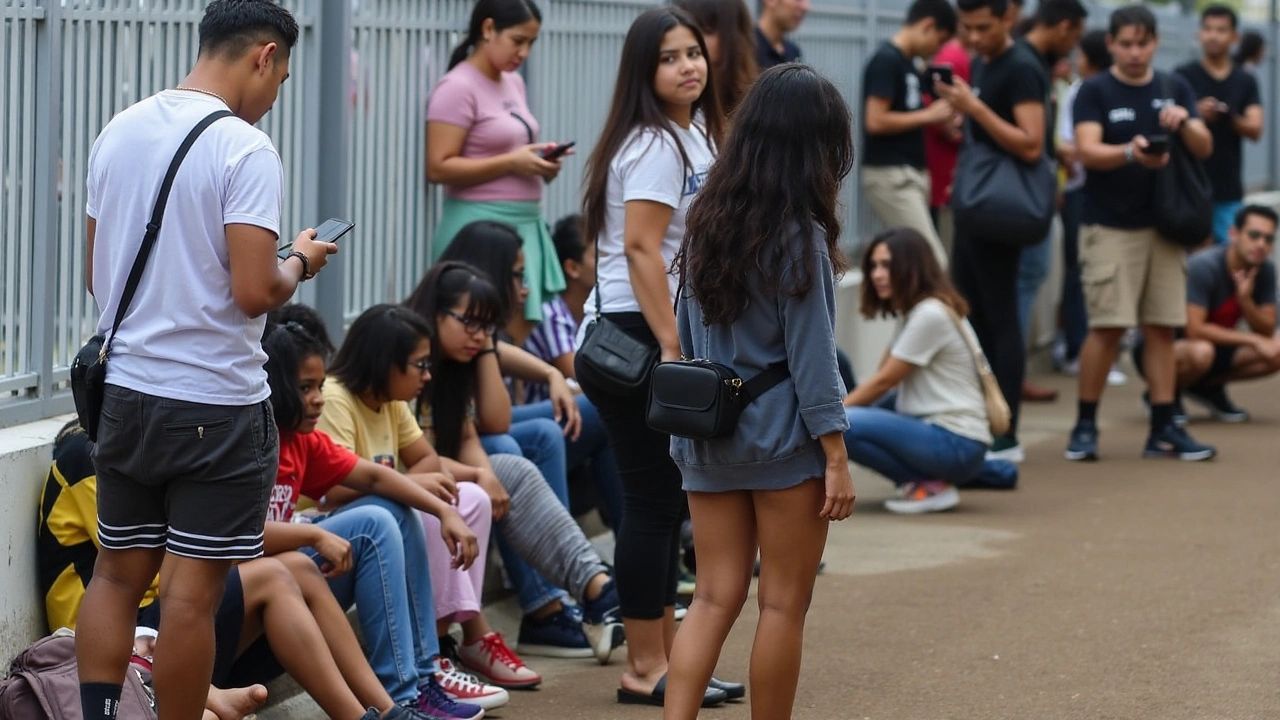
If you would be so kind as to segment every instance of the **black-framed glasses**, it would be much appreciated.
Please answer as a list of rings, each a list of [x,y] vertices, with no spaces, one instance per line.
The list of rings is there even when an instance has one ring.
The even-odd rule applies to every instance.
[[[518,285],[523,287],[526,283],[524,271],[522,270],[513,270],[511,274],[512,278]]]
[[[472,318],[468,318],[451,310],[446,312],[446,314],[462,324],[466,332],[470,334],[474,334],[482,331],[487,335],[493,335],[496,331],[497,325],[493,323],[482,323]]]
[[[1249,239],[1254,240],[1263,239],[1269,244],[1274,244],[1276,236],[1275,233],[1265,233],[1259,230],[1251,229],[1244,232]]]
[[[431,372],[434,368],[432,360],[428,357],[427,357],[415,362],[411,362],[409,366],[416,368],[421,372]]]

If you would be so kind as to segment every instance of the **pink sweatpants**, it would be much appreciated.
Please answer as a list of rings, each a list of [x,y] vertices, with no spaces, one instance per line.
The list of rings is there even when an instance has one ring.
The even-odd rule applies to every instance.
[[[438,620],[454,623],[464,622],[479,615],[482,607],[481,598],[492,523],[492,506],[489,496],[474,482],[457,482],[459,494],[457,510],[466,524],[477,536],[480,552],[472,566],[466,571],[452,569],[452,558],[441,536],[439,520],[435,516],[421,512],[426,541],[436,616]]]

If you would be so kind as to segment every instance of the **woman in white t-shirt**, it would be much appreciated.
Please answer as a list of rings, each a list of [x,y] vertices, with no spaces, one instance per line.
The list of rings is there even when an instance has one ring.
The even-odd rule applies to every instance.
[[[599,322],[607,322],[658,352],[664,361],[681,357],[673,304],[678,279],[668,272],[684,235],[686,210],[706,177],[723,124],[700,30],[683,10],[661,6],[638,16],[624,41],[617,82],[605,127],[588,163],[585,181],[584,236],[595,238],[599,253],[596,287],[587,301],[587,333]],[[670,457],[670,436],[648,428],[645,418],[649,381],[624,392],[585,362],[579,352],[574,363],[579,384],[598,410],[613,449],[623,494],[623,515],[615,553],[616,581],[628,645],[627,667],[616,695],[621,703],[663,705],[670,640],[673,635],[680,528],[684,505],[681,473]],[[742,685],[712,683],[703,703],[716,704],[746,692]]]
[[[882,474],[899,487],[899,497],[885,502],[889,511],[908,514],[948,510],[960,502],[955,485],[973,477],[982,469],[985,453],[992,439],[976,358],[970,348],[977,341],[967,320],[968,305],[950,283],[926,241],[917,231],[897,227],[874,237],[863,259],[862,314],[869,319],[882,315],[899,319],[896,335],[878,371],[845,397],[849,427],[844,439],[850,460]],[[872,406],[894,387],[897,391],[895,410]]]

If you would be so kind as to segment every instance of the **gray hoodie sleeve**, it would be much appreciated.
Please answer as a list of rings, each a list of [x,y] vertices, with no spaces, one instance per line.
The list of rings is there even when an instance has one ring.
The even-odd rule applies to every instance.
[[[812,289],[802,298],[791,297],[787,289],[793,286],[795,265],[788,267],[781,279],[779,293],[779,311],[788,363],[794,383],[802,421],[812,438],[834,432],[844,432],[849,426],[842,400],[845,393],[837,364],[834,328],[836,306],[833,267],[824,248],[815,248]]]

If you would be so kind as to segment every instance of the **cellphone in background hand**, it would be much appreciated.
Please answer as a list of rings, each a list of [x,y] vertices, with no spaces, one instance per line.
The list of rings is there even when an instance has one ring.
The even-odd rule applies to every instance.
[[[926,77],[937,82],[949,85],[954,84],[954,79],[952,66],[948,65],[929,65],[926,70]],[[931,88],[932,83],[928,84]]]
[[[1147,147],[1142,149],[1143,153],[1149,155],[1163,155],[1169,151],[1169,135],[1154,135],[1147,138],[1148,143]]]
[[[557,144],[552,149],[541,152],[541,157],[546,160],[556,160],[576,145],[576,141]]]
[[[316,232],[315,241],[334,243],[354,228],[354,222],[332,218],[325,221],[315,228]],[[291,242],[278,249],[277,256],[283,259],[292,251],[293,243]]]

